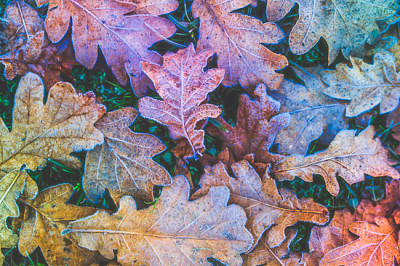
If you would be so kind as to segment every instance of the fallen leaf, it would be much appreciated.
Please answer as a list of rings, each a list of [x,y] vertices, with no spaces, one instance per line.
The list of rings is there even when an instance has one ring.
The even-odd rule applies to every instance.
[[[295,224],[300,221],[306,221],[321,225],[325,223],[329,220],[329,214],[327,209],[323,206],[314,202],[309,198],[298,199],[291,191],[283,188],[278,191],[275,180],[269,177],[267,173],[261,179],[252,166],[246,161],[241,161],[231,165],[235,178],[230,177],[222,163],[215,165],[212,174],[207,173],[202,176],[199,183],[201,187],[200,190],[195,193],[192,198],[199,198],[207,194],[210,189],[215,186],[225,186],[229,188],[231,195],[229,203],[237,204],[245,209],[248,219],[246,226],[254,236],[257,241],[261,238],[262,234],[268,229],[266,237],[266,242],[270,248],[279,246],[285,239],[285,229]]]
[[[269,150],[274,140],[275,136],[279,130],[289,125],[290,121],[290,117],[288,113],[279,114],[280,107],[280,103],[267,95],[265,84],[259,84],[255,90],[256,99],[252,100],[249,95],[245,94],[241,95],[239,99],[239,104],[237,114],[237,124],[233,128],[229,123],[222,119],[218,120],[225,130],[215,127],[210,126],[208,132],[212,135],[222,140],[222,150],[228,147],[230,155],[229,158],[231,163],[242,160],[247,154],[255,154],[255,162],[270,163],[276,163],[285,157],[277,154],[270,153]]]
[[[395,140],[400,141],[400,106],[399,106],[387,116],[386,123],[386,127],[389,128],[392,136]]]
[[[142,72],[140,61],[144,60],[160,64],[161,56],[157,53],[147,49],[156,42],[167,38],[175,32],[175,25],[166,18],[157,17],[162,13],[169,13],[176,9],[178,5],[177,0],[168,0],[160,3],[149,0],[126,1],[114,0],[85,1],[79,0],[36,0],[38,6],[49,4],[45,27],[50,40],[54,43],[59,42],[65,35],[72,23],[72,40],[77,61],[89,69],[93,68],[98,57],[98,50],[101,50],[107,62],[115,76],[123,86],[128,82],[126,70],[130,73],[133,88],[135,92],[144,93],[143,88],[136,87],[142,79],[148,79]]]
[[[288,64],[286,57],[272,52],[261,44],[273,44],[277,43],[284,38],[284,34],[278,26],[274,23],[262,23],[259,19],[238,13],[233,13],[233,11],[251,4],[254,0],[237,0],[233,1],[219,0],[195,0],[192,5],[192,11],[194,18],[200,18],[200,30],[199,39],[197,45],[197,51],[210,48],[214,50],[218,57],[218,67],[225,69],[225,77],[222,83],[226,86],[233,86],[239,82],[242,87],[249,88],[253,88],[260,83],[265,83],[269,89],[274,90],[278,89],[283,79],[283,75],[274,71],[285,68]]]
[[[347,0],[330,1],[318,0],[269,0],[267,6],[267,16],[269,21],[277,21],[283,18],[292,8],[297,2],[299,5],[299,18],[292,30],[289,38],[290,50],[296,54],[304,54],[317,44],[321,37],[327,42],[329,50],[328,59],[328,64],[332,64],[341,51],[346,58],[353,56],[363,57],[365,52],[364,47],[365,43],[371,44],[378,40],[380,33],[377,21],[383,19],[396,13],[397,7],[396,0],[385,0],[359,1],[355,2]]]
[[[321,266],[327,265],[331,266],[336,265],[394,265],[395,261],[400,262],[400,251],[395,236],[395,231],[397,226],[393,224],[385,218],[377,217],[375,220],[376,225],[365,222],[356,222],[350,225],[349,230],[360,237],[356,240],[346,245],[333,249],[324,256],[320,263]]]
[[[375,131],[372,125],[355,136],[356,130],[341,130],[326,150],[308,156],[294,155],[287,158],[274,166],[273,172],[279,181],[288,180],[292,180],[297,176],[308,182],[312,182],[313,178],[313,174],[319,174],[324,178],[328,192],[337,197],[340,190],[337,175],[341,177],[350,185],[365,180],[365,174],[375,177],[384,176],[389,176],[396,179],[400,179],[400,174],[392,167],[388,155],[388,151],[383,147],[379,138],[373,138]]]
[[[164,144],[157,138],[149,134],[134,133],[128,128],[137,117],[138,113],[135,109],[127,107],[116,111],[107,113],[94,124],[104,135],[104,144],[96,147],[87,153],[85,167],[85,171],[82,182],[87,198],[96,203],[105,193],[106,188],[117,205],[123,195],[129,195],[138,200],[150,202],[154,201],[153,194],[153,185],[168,185],[172,182],[169,174],[163,167],[152,160],[152,157],[160,153],[165,150]]]
[[[162,194],[155,206],[138,211],[132,198],[128,196],[123,197],[120,202],[120,207],[117,213],[111,215],[104,211],[100,211],[92,216],[70,223],[69,228],[63,231],[63,235],[74,235],[78,240],[80,246],[93,250],[99,250],[102,255],[109,259],[114,257],[113,250],[118,250],[118,261],[123,265],[130,265],[134,263],[140,265],[192,265],[207,264],[207,257],[213,257],[228,265],[240,265],[242,260],[239,254],[247,251],[251,248],[253,241],[251,234],[245,229],[246,217],[242,208],[235,205],[226,206],[229,198],[229,190],[225,188],[213,188],[207,196],[192,202],[188,202],[189,190],[189,184],[183,176],[176,176],[172,185],[163,189]]]
[[[322,80],[330,86],[323,90],[324,93],[331,97],[344,100],[349,100],[350,102],[346,108],[346,117],[354,117],[364,112],[368,111],[374,107],[380,104],[380,113],[383,114],[393,111],[398,106],[400,94],[400,79],[396,69],[394,58],[388,51],[382,51],[375,55],[373,64],[369,64],[362,61],[362,59],[350,57],[350,60],[353,67],[351,68],[344,63],[337,65],[335,70],[326,70],[321,72]]]
[[[200,121],[212,117],[217,117],[221,113],[221,109],[214,105],[208,104],[202,104],[206,99],[208,93],[212,91],[219,85],[223,78],[224,70],[220,69],[211,69],[204,73],[203,69],[207,63],[207,59],[212,56],[213,51],[206,50],[196,54],[193,44],[190,44],[188,48],[179,51],[175,54],[171,53],[164,55],[164,63],[162,66],[147,62],[142,62],[143,71],[154,81],[155,88],[163,100],[157,100],[150,97],[145,97],[139,100],[139,111],[143,117],[152,119],[167,126],[169,130],[171,138],[176,139],[185,138],[189,142],[194,158],[204,150],[204,131],[196,127]]]
[[[48,265],[87,265],[96,261],[95,252],[79,247],[74,239],[69,236],[62,236],[61,231],[65,229],[69,222],[94,214],[96,209],[88,207],[82,207],[64,203],[71,197],[74,190],[72,185],[68,184],[55,185],[44,190],[33,200],[19,199],[26,207],[22,224],[18,246],[19,251],[22,255],[27,256],[33,252],[39,246]]]
[[[276,137],[275,142],[279,144],[279,153],[284,155],[299,154],[306,154],[309,146],[311,142],[317,139],[320,144],[327,145],[332,141],[337,132],[347,127],[344,117],[345,104],[329,97],[320,91],[327,87],[321,80],[318,73],[323,67],[307,68],[303,70],[299,68],[293,67],[294,71],[302,80],[305,84],[305,86],[286,80],[282,84],[281,88],[277,91],[270,92],[270,95],[281,103],[281,112],[285,112],[289,113],[291,118],[289,126],[279,130]]]

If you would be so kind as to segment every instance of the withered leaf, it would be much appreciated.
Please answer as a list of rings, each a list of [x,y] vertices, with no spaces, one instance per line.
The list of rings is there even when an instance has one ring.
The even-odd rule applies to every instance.
[[[353,56],[363,57],[365,52],[364,47],[365,43],[371,44],[375,42],[380,34],[379,28],[377,24],[377,20],[381,20],[396,13],[397,7],[396,0],[376,0],[360,1],[340,0],[336,1],[314,0],[269,0],[267,6],[267,16],[269,21],[277,21],[283,18],[297,2],[299,5],[299,18],[292,30],[290,34],[289,41],[291,51],[296,54],[303,54],[307,52],[323,37],[328,44],[329,49],[328,62],[330,65],[341,51],[346,58]]]
[[[388,151],[383,147],[379,138],[373,138],[375,131],[372,125],[356,136],[356,130],[343,130],[338,133],[327,149],[308,156],[294,155],[287,158],[274,166],[275,177],[279,180],[292,180],[297,176],[308,182],[312,182],[314,173],[322,176],[326,183],[326,188],[332,195],[337,196],[340,189],[336,176],[338,175],[343,178],[348,184],[352,184],[363,181],[366,174],[376,177],[381,176],[389,176],[396,179],[400,179],[400,174],[391,165],[388,155]]]
[[[213,50],[206,50],[196,54],[192,43],[185,50],[179,50],[176,54],[170,53],[164,55],[164,63],[162,66],[147,62],[142,62],[143,71],[153,80],[156,89],[163,101],[157,100],[150,97],[145,97],[139,100],[139,111],[143,117],[152,119],[167,126],[173,139],[185,138],[188,142],[192,150],[194,158],[204,150],[204,130],[196,128],[200,121],[212,117],[217,117],[221,113],[221,109],[214,105],[208,104],[202,104],[206,99],[208,93],[212,91],[219,85],[223,78],[224,74],[224,70],[220,69],[211,69],[205,72],[203,70],[207,63],[207,59],[212,56]]]
[[[337,65],[336,70],[326,70],[321,72],[322,80],[330,86],[323,90],[324,93],[334,98],[346,100],[350,100],[345,113],[346,117],[355,117],[362,113],[367,111],[380,104],[380,113],[383,114],[392,111],[398,106],[400,94],[400,80],[399,75],[396,71],[395,59],[388,51],[382,51],[374,55],[374,64],[369,64],[362,61],[362,59],[350,57],[352,68],[343,63]]]
[[[147,49],[156,42],[167,38],[175,32],[175,27],[172,22],[164,18],[158,17],[161,13],[169,13],[176,9],[178,5],[177,0],[171,0],[160,3],[155,3],[151,0],[122,1],[116,0],[93,0],[89,1],[77,0],[36,0],[38,6],[49,4],[45,27],[50,40],[54,43],[59,42],[67,32],[72,20],[72,37],[77,61],[89,69],[93,68],[98,57],[98,47],[102,52],[107,62],[115,76],[123,86],[128,82],[126,70],[130,73],[133,89],[138,92],[138,86],[145,77],[142,72],[140,61],[145,60],[156,63],[160,62],[160,55]]]
[[[81,246],[93,250],[99,250],[102,255],[109,259],[114,257],[113,250],[118,250],[118,261],[123,265],[130,265],[134,262],[139,265],[191,265],[208,264],[207,258],[212,257],[230,265],[240,265],[242,260],[239,254],[248,251],[254,242],[250,233],[245,229],[246,215],[241,207],[234,205],[227,206],[230,191],[226,188],[213,188],[207,196],[192,202],[188,202],[189,192],[189,184],[183,176],[176,176],[172,185],[163,189],[162,194],[155,206],[138,211],[132,198],[125,195],[121,200],[118,212],[111,215],[104,211],[100,211],[92,216],[70,223],[69,228],[62,233],[68,235],[74,235],[78,240]]]
[[[280,109],[280,103],[269,96],[267,94],[265,85],[261,84],[256,87],[254,94],[258,97],[253,100],[246,93],[240,96],[237,114],[237,124],[233,128],[229,123],[222,119],[218,120],[226,130],[210,126],[209,131],[210,134],[219,138],[223,141],[223,145],[222,149],[228,148],[230,154],[229,158],[231,163],[242,160],[246,154],[255,154],[255,162],[272,163],[282,160],[284,156],[270,153],[269,150],[274,140],[276,133],[281,129],[289,125],[290,121],[290,115],[286,113],[278,114]]]
[[[360,236],[357,240],[353,241],[346,245],[333,249],[324,256],[320,263],[321,266],[330,265],[328,266],[339,265],[394,265],[395,261],[400,262],[400,253],[398,245],[395,238],[395,231],[397,226],[385,218],[377,217],[375,220],[376,225],[365,222],[356,222],[350,225],[349,230],[356,235]]]
[[[69,184],[62,184],[44,189],[34,200],[20,199],[26,206],[22,224],[18,246],[20,253],[25,256],[32,253],[39,246],[46,260],[49,265],[87,265],[96,261],[95,252],[79,247],[75,240],[68,235],[62,237],[61,231],[65,229],[69,222],[94,214],[96,209],[88,207],[82,207],[64,203],[71,197],[73,190],[73,186]]]
[[[83,186],[88,199],[97,202],[104,193],[107,188],[116,205],[123,195],[130,195],[136,199],[149,202],[153,202],[153,185],[168,185],[172,182],[169,174],[163,167],[152,160],[152,157],[166,149],[164,144],[157,138],[149,134],[134,133],[129,128],[138,115],[138,112],[132,108],[125,108],[114,112],[106,113],[95,125],[104,135],[104,144],[96,147],[87,153],[85,167],[85,173],[83,177]]]
[[[319,67],[307,68],[303,70],[299,68],[293,67],[295,73],[304,81],[305,86],[286,80],[282,84],[281,88],[277,91],[273,91],[268,94],[281,102],[281,112],[286,112],[290,114],[290,122],[289,126],[279,130],[276,136],[275,143],[279,143],[279,153],[287,155],[296,154],[306,154],[310,143],[317,139],[319,143],[328,145],[334,138],[337,132],[347,127],[344,118],[344,112],[345,106],[343,103],[329,97],[320,91],[327,86],[320,80],[318,72],[323,68]]]
[[[200,31],[199,40],[197,46],[197,51],[210,48],[214,50],[218,57],[218,67],[225,69],[225,77],[222,83],[226,86],[232,86],[239,82],[241,86],[248,88],[253,88],[260,83],[265,83],[270,90],[278,89],[283,79],[283,75],[274,72],[287,66],[288,62],[285,56],[274,53],[261,44],[263,43],[270,44],[277,43],[284,38],[284,34],[275,23],[263,23],[258,19],[238,13],[230,12],[251,4],[254,0],[237,0],[233,1],[219,0],[195,0],[192,5],[192,13],[195,18],[200,18]]]
[[[215,165],[212,173],[207,173],[203,175],[200,181],[201,189],[194,194],[192,198],[198,198],[206,194],[214,186],[225,186],[229,188],[231,195],[229,202],[240,206],[245,209],[248,219],[246,226],[255,237],[258,242],[262,235],[267,229],[266,242],[270,248],[279,246],[285,239],[285,229],[290,226],[295,224],[300,221],[306,221],[315,223],[321,225],[325,223],[329,220],[329,214],[327,209],[323,206],[314,202],[309,198],[298,199],[291,191],[283,188],[278,191],[274,179],[270,178],[267,173],[261,179],[257,173],[247,161],[241,161],[231,165],[235,178],[230,177],[222,163]]]

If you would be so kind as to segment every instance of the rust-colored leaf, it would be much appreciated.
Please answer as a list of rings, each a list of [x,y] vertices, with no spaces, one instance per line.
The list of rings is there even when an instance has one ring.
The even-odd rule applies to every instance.
[[[150,97],[145,97],[139,100],[139,110],[142,116],[152,119],[167,126],[173,139],[185,138],[191,147],[194,158],[204,150],[204,130],[196,128],[200,121],[212,117],[217,117],[221,113],[221,109],[214,105],[208,104],[202,104],[206,99],[208,93],[212,91],[219,85],[223,78],[224,70],[220,69],[211,69],[204,73],[203,69],[207,63],[207,59],[212,56],[213,51],[206,50],[196,54],[193,44],[190,44],[188,48],[179,51],[175,54],[171,53],[164,55],[164,63],[162,66],[147,62],[142,63],[143,70],[153,80],[156,89],[163,100],[157,100]]]
[[[49,265],[87,265],[96,261],[95,252],[79,247],[76,242],[70,235],[62,236],[61,231],[65,229],[69,222],[94,214],[96,209],[88,207],[82,207],[64,203],[71,197],[74,188],[69,184],[62,184],[56,186],[50,187],[44,190],[33,200],[21,199],[20,201],[26,206],[22,224],[18,246],[20,253],[25,256],[29,255],[39,246],[46,260]]]
[[[106,188],[117,205],[123,195],[129,195],[133,197],[137,200],[153,202],[153,185],[167,185],[171,184],[171,178],[168,172],[161,166],[153,161],[152,157],[165,150],[165,147],[161,141],[155,137],[149,134],[142,134],[132,132],[129,127],[137,117],[138,113],[134,108],[125,108],[114,112],[106,113],[95,125],[104,135],[105,139],[103,145],[99,146],[87,153],[85,168],[85,173],[83,177],[83,186],[89,200],[96,202],[104,195]]]
[[[250,233],[245,229],[246,217],[242,208],[235,205],[226,206],[229,198],[229,190],[225,188],[212,188],[207,196],[192,202],[188,202],[189,190],[189,185],[183,176],[176,176],[172,185],[163,189],[162,194],[155,206],[138,211],[132,198],[128,196],[123,197],[120,202],[120,207],[117,213],[111,215],[104,211],[100,211],[92,216],[70,223],[69,228],[63,231],[63,235],[72,235],[78,239],[80,246],[93,250],[99,250],[102,255],[109,259],[114,257],[113,250],[118,250],[118,261],[123,265],[130,265],[134,262],[139,265],[194,265],[207,264],[207,257],[213,257],[228,265],[240,265],[242,260],[239,254],[248,251],[254,242]]]
[[[356,222],[350,225],[349,230],[360,237],[357,240],[353,241],[346,245],[333,249],[324,256],[320,263],[321,266],[330,265],[328,266],[341,265],[355,265],[394,265],[395,261],[400,262],[400,254],[399,247],[395,238],[395,231],[397,226],[385,218],[377,217],[374,225],[366,222]]]
[[[232,86],[239,82],[245,88],[253,88],[260,83],[264,83],[272,90],[278,89],[283,79],[283,75],[274,72],[287,66],[288,62],[285,56],[274,53],[261,44],[270,44],[277,43],[284,38],[284,34],[276,24],[268,22],[263,24],[259,19],[231,11],[247,6],[254,0],[236,0],[232,1],[220,0],[195,0],[192,5],[192,11],[195,18],[200,17],[200,31],[199,40],[197,46],[197,51],[210,48],[214,50],[218,57],[218,67],[225,69],[225,77],[222,83],[226,86]]]
[[[325,180],[327,189],[332,195],[337,196],[340,189],[336,176],[338,175],[343,178],[348,184],[352,184],[363,181],[366,174],[376,177],[381,176],[389,176],[396,179],[400,179],[400,174],[392,167],[388,155],[388,151],[383,147],[379,138],[374,138],[375,131],[373,126],[370,126],[355,137],[356,130],[341,130],[326,150],[308,156],[294,155],[287,158],[274,166],[274,171],[275,175],[280,181],[285,180],[292,180],[297,176],[308,182],[312,182],[313,178],[313,174],[320,174]]]
[[[315,0],[269,0],[267,7],[267,16],[270,21],[277,21],[283,18],[297,2],[299,5],[299,18],[292,30],[290,34],[289,40],[291,51],[296,54],[303,54],[307,52],[323,37],[328,44],[329,49],[328,62],[330,65],[341,51],[346,58],[353,56],[363,57],[365,52],[364,47],[365,43],[371,44],[375,42],[380,33],[377,21],[385,18],[396,13],[397,7],[396,0],[377,0],[359,1],[339,0],[335,1]]]
[[[300,221],[306,221],[315,223],[321,225],[327,222],[329,218],[328,210],[323,206],[314,202],[309,198],[304,198],[300,200],[290,191],[283,188],[278,191],[274,179],[270,178],[267,173],[261,179],[252,166],[246,161],[241,161],[231,165],[235,178],[230,177],[227,173],[225,168],[221,162],[214,166],[212,172],[208,171],[202,177],[200,181],[201,189],[194,194],[192,198],[198,198],[207,194],[210,189],[214,186],[225,186],[229,188],[231,192],[231,196],[229,202],[241,206],[245,209],[248,219],[246,226],[255,237],[258,242],[262,235],[268,228],[266,239],[267,244],[271,248],[279,246],[285,239],[285,229],[290,226],[295,224]]]
[[[143,75],[140,61],[144,60],[160,64],[160,55],[147,49],[156,42],[167,38],[175,32],[175,27],[172,22],[164,18],[158,17],[158,15],[171,12],[177,8],[178,4],[177,0],[170,0],[159,3],[153,0],[122,1],[118,0],[93,0],[89,1],[77,0],[36,0],[38,6],[49,4],[45,27],[50,40],[54,43],[59,42],[68,31],[70,24],[72,24],[72,39],[77,61],[86,67],[92,69],[98,57],[98,49],[99,47],[112,71],[120,83],[125,85],[128,79],[126,69],[130,75],[133,89],[141,94],[145,92],[138,87],[147,77]]]

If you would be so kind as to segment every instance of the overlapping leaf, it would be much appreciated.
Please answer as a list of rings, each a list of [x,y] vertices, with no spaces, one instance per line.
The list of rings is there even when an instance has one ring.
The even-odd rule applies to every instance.
[[[297,54],[303,54],[307,52],[323,37],[328,44],[329,50],[328,60],[330,65],[341,51],[346,58],[353,56],[363,57],[365,52],[364,47],[365,43],[371,44],[375,42],[380,33],[376,20],[381,20],[396,13],[397,7],[396,0],[369,0],[363,1],[341,0],[336,1],[314,0],[269,0],[267,6],[267,16],[270,21],[277,21],[283,18],[291,9],[295,3],[299,3],[299,18],[291,32],[289,40],[291,51]]]
[[[137,200],[153,202],[153,185],[169,185],[171,182],[171,178],[168,172],[161,166],[154,162],[151,158],[165,149],[165,147],[161,141],[155,137],[149,134],[141,134],[132,132],[129,127],[137,117],[138,113],[134,108],[125,108],[105,114],[95,125],[104,134],[105,138],[104,144],[87,153],[85,168],[85,173],[83,177],[83,184],[87,197],[91,200],[95,202],[104,194],[107,188],[111,196],[117,205],[123,195],[131,195]]]
[[[263,23],[258,19],[238,13],[233,13],[232,11],[246,6],[252,3],[252,0],[236,0],[232,1],[220,0],[195,0],[192,5],[192,13],[195,18],[200,17],[200,31],[199,40],[197,46],[197,52],[209,48],[213,49],[216,53],[218,57],[218,67],[225,69],[225,77],[222,83],[226,86],[231,86],[239,82],[244,87],[249,87],[253,88],[260,83],[265,83],[269,89],[278,89],[283,79],[283,75],[274,71],[286,67],[288,63],[286,58],[282,55],[276,54],[267,49],[262,43],[277,43],[284,38],[284,35],[277,25],[269,22]]]
[[[352,184],[363,181],[366,174],[376,177],[381,176],[389,176],[393,178],[400,179],[400,173],[391,167],[391,163],[388,156],[388,151],[382,146],[381,141],[377,138],[373,139],[375,131],[372,125],[355,137],[356,130],[341,130],[326,150],[308,156],[296,155],[288,157],[283,161],[275,165],[273,172],[279,180],[292,180],[297,176],[308,182],[313,181],[313,174],[320,174],[325,180],[327,190],[334,196],[338,195],[340,188],[336,177],[338,175],[344,179],[348,184]]]
[[[146,62],[142,63],[143,71],[154,81],[156,90],[164,101],[157,100],[150,97],[145,97],[139,100],[139,110],[142,116],[152,119],[167,126],[171,137],[175,139],[185,138],[188,142],[191,148],[194,157],[204,150],[204,130],[195,128],[199,121],[212,117],[217,117],[221,113],[221,109],[214,105],[208,104],[202,104],[206,99],[208,93],[212,91],[219,85],[223,78],[224,70],[220,69],[211,69],[204,73],[203,68],[207,65],[207,60],[214,53],[210,50],[206,50],[196,54],[192,43],[188,48],[179,51],[175,54],[171,53],[164,55],[164,63],[162,66]]]
[[[93,250],[99,250],[102,255],[109,259],[114,257],[113,250],[118,250],[118,261],[124,265],[130,265],[134,262],[141,265],[192,265],[207,264],[207,257],[213,257],[230,265],[240,265],[242,260],[239,254],[248,251],[253,243],[252,235],[244,228],[246,221],[245,213],[241,207],[234,205],[227,206],[230,191],[226,188],[212,188],[207,196],[192,202],[188,202],[189,190],[189,185],[183,176],[176,176],[172,185],[163,189],[162,194],[154,207],[138,211],[132,198],[127,196],[123,197],[120,202],[120,207],[117,213],[111,215],[104,211],[100,211],[92,216],[70,223],[69,228],[64,231],[64,235],[72,235],[78,239],[80,246]]]

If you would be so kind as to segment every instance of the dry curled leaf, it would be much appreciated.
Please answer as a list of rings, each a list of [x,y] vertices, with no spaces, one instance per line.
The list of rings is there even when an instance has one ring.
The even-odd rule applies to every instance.
[[[253,88],[260,83],[264,83],[272,90],[278,89],[283,79],[283,75],[275,72],[277,70],[282,69],[289,64],[285,56],[274,53],[261,44],[263,43],[270,44],[277,43],[284,38],[284,34],[275,23],[263,23],[258,19],[238,13],[230,12],[246,6],[252,3],[252,0],[236,0],[232,1],[220,0],[195,0],[192,5],[192,13],[195,18],[200,17],[200,29],[199,40],[197,46],[197,51],[210,48],[214,50],[218,57],[218,67],[225,69],[225,77],[222,83],[226,86],[232,86],[239,82],[242,87],[249,88]]]
[[[120,207],[117,213],[111,215],[104,211],[100,211],[92,216],[70,223],[69,228],[64,231],[63,235],[73,235],[78,239],[80,246],[93,250],[99,250],[102,255],[109,259],[114,257],[113,250],[118,250],[118,261],[123,265],[131,265],[133,261],[138,265],[193,265],[208,264],[207,258],[212,257],[230,265],[240,265],[242,260],[239,254],[248,251],[254,242],[250,233],[245,229],[246,215],[241,207],[234,205],[227,206],[230,191],[226,188],[213,188],[207,196],[192,202],[188,202],[189,192],[189,185],[183,176],[176,176],[172,185],[163,189],[162,194],[155,206],[138,211],[132,198],[128,196],[123,197],[120,202]]]
[[[198,198],[207,194],[210,189],[214,186],[225,186],[230,189],[231,195],[229,202],[241,206],[245,209],[248,219],[246,226],[255,237],[256,243],[261,237],[264,232],[269,229],[267,233],[266,242],[270,248],[278,246],[285,240],[285,229],[295,224],[300,221],[306,221],[315,223],[321,225],[327,222],[329,218],[328,210],[323,206],[314,202],[309,198],[298,199],[291,191],[283,188],[278,191],[274,179],[270,178],[266,173],[261,179],[252,166],[246,161],[241,161],[231,165],[235,178],[230,177],[222,163],[215,165],[212,173],[207,173],[203,175],[200,181],[201,188],[193,196],[193,198]]]
[[[193,44],[190,44],[188,48],[179,51],[175,54],[171,53],[164,55],[164,63],[162,66],[147,62],[142,62],[143,71],[154,81],[155,88],[163,100],[157,100],[150,97],[145,97],[139,100],[139,110],[142,116],[152,119],[167,126],[173,139],[185,138],[188,142],[192,150],[192,156],[196,157],[196,154],[200,154],[204,149],[204,130],[197,128],[199,122],[210,117],[217,117],[221,113],[221,109],[214,105],[202,103],[207,99],[207,94],[212,91],[219,85],[223,78],[224,70],[220,69],[211,69],[205,72],[203,70],[207,63],[208,58],[212,56],[213,51],[206,50],[196,54]]]
[[[83,186],[88,199],[94,202],[98,201],[100,197],[104,195],[107,188],[116,205],[123,195],[129,195],[133,197],[137,200],[153,202],[153,185],[167,185],[171,184],[171,178],[169,174],[163,167],[152,160],[152,157],[165,150],[164,144],[157,138],[149,134],[134,133],[129,128],[138,115],[138,112],[134,109],[129,107],[105,114],[95,125],[104,135],[104,144],[95,148],[87,153],[85,165],[85,172],[83,178]]]
[[[346,64],[342,63],[336,66],[336,70],[326,70],[321,72],[322,80],[330,86],[323,90],[324,93],[331,97],[344,100],[350,100],[345,113],[346,117],[354,117],[373,108],[380,104],[380,113],[383,114],[395,110],[399,103],[400,91],[400,76],[396,71],[395,59],[388,51],[382,51],[374,55],[374,64],[369,64],[362,61],[362,59],[350,57],[352,68]]]
[[[318,72],[323,68],[319,67],[308,68],[303,70],[294,67],[294,71],[304,82],[305,86],[286,80],[282,83],[280,90],[268,93],[281,103],[281,112],[286,112],[290,114],[290,122],[289,126],[279,130],[276,137],[275,142],[279,144],[279,153],[287,155],[296,154],[306,154],[310,143],[317,139],[319,143],[327,145],[332,141],[337,132],[347,127],[344,118],[344,112],[345,106],[343,103],[329,97],[320,91],[327,86],[320,80]]]
[[[223,143],[222,149],[228,148],[230,154],[229,159],[231,163],[242,160],[247,154],[255,154],[255,162],[268,163],[275,163],[285,157],[277,154],[270,153],[269,150],[274,140],[277,131],[289,125],[290,117],[288,113],[279,114],[280,107],[280,103],[267,95],[265,84],[259,84],[255,90],[257,98],[252,100],[249,95],[244,94],[240,96],[237,114],[237,124],[233,128],[229,123],[222,119],[219,120],[224,130],[216,127],[210,127],[208,133],[221,139]]]
[[[165,1],[158,3],[151,0],[122,1],[118,0],[92,0],[88,1],[78,0],[36,0],[38,6],[49,4],[48,12],[45,23],[46,32],[53,43],[59,42],[65,35],[72,23],[72,39],[77,61],[89,69],[93,68],[98,57],[98,50],[101,50],[107,62],[115,76],[123,86],[128,82],[126,70],[130,73],[132,88],[138,93],[143,95],[147,88],[138,87],[147,78],[142,72],[140,61],[145,60],[156,63],[160,62],[160,55],[147,49],[156,42],[167,38],[175,32],[175,27],[172,22],[164,18],[158,17],[158,15],[171,12],[177,8],[178,2],[174,0]]]
[[[294,155],[287,158],[274,166],[275,177],[280,181],[287,180],[292,180],[297,176],[308,182],[312,182],[313,178],[313,174],[319,174],[324,178],[328,192],[335,196],[338,195],[340,188],[337,179],[337,175],[343,178],[348,184],[352,184],[363,181],[366,174],[376,177],[383,176],[389,176],[396,179],[400,179],[400,174],[391,165],[388,155],[388,151],[383,147],[379,138],[374,138],[375,129],[372,125],[355,136],[356,130],[343,130],[338,133],[327,149],[308,156]]]
[[[277,21],[283,18],[292,8],[297,2],[299,5],[299,18],[292,30],[290,34],[289,41],[291,51],[296,54],[303,54],[307,52],[323,37],[329,46],[328,63],[331,64],[341,51],[346,58],[353,56],[363,57],[365,52],[364,47],[365,43],[371,44],[375,42],[380,33],[377,20],[381,20],[396,13],[397,7],[396,0],[369,0],[363,1],[341,0],[336,1],[314,0],[269,0],[267,6],[267,16],[269,21]]]
[[[77,206],[65,203],[71,196],[73,192],[73,186],[69,184],[62,184],[56,186],[50,187],[44,190],[33,200],[21,199],[20,201],[26,206],[21,228],[19,241],[18,245],[19,251],[22,255],[27,256],[33,252],[36,248],[40,247],[43,255],[49,265],[87,265],[96,261],[95,252],[79,247],[75,240],[69,236],[62,236],[61,231],[65,229],[69,222],[91,215],[97,210],[93,208]]]
[[[321,266],[347,265],[351,266],[366,265],[394,265],[395,261],[400,262],[400,251],[395,236],[395,231],[397,226],[385,218],[377,217],[374,225],[366,222],[355,222],[349,226],[349,230],[360,237],[356,240],[351,242],[343,246],[333,249],[324,256],[320,263]]]

